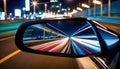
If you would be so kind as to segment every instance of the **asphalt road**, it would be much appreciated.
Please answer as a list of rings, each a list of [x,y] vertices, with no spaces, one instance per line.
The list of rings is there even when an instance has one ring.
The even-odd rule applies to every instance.
[[[94,65],[94,63],[89,57],[79,58],[78,59],[68,58],[51,56],[41,55],[29,53],[19,51],[17,47],[15,45],[14,41],[14,37],[9,37],[9,38],[1,40],[0,43],[1,46],[0,51],[0,59],[3,59],[7,57],[7,55],[11,55],[11,53],[16,52],[16,54],[14,54],[6,60],[0,63],[0,69],[77,69],[81,68],[83,69],[84,67],[84,63],[89,64],[88,68],[89,67],[93,67],[91,68],[95,67],[96,69],[96,65]]]
[[[72,58],[59,57],[51,56],[41,55],[35,54],[24,52],[22,52],[19,50],[18,49],[15,45],[14,40],[14,36],[10,37],[9,37],[2,39],[0,39],[0,69],[84,69],[82,68],[89,69],[97,69],[97,65],[88,57],[74,59]],[[101,23],[104,25],[119,33],[120,33],[120,25],[106,24],[108,23]]]

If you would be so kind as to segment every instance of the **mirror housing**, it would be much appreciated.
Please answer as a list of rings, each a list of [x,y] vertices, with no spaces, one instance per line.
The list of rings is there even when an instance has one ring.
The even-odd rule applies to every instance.
[[[23,51],[34,53],[41,54],[57,56],[70,57],[81,57],[85,56],[98,55],[106,57],[112,54],[109,54],[109,52],[113,52],[115,48],[116,49],[120,49],[118,47],[119,44],[120,46],[120,42],[118,34],[112,31],[103,26],[99,25],[99,24],[92,21],[88,19],[84,18],[66,18],[60,19],[62,18],[58,18],[54,19],[50,19],[35,21],[27,22],[22,24],[18,29],[15,36],[15,42],[18,48],[22,50]],[[52,28],[51,28],[53,26],[57,28],[57,32],[57,33],[61,35],[61,36],[64,35],[68,36],[68,40],[70,40],[70,45],[71,43],[70,47],[74,47],[73,46],[75,47],[70,50],[68,50],[72,53],[61,52],[63,53],[59,52],[54,51],[52,52],[51,52],[47,50],[47,52],[45,49],[45,51],[41,49],[37,50],[33,48],[26,45],[25,45],[24,41],[25,42],[23,38],[25,37],[24,35],[26,34],[25,31],[30,28],[28,27],[38,26],[39,24],[43,26],[41,27],[45,26],[42,24],[47,24],[46,28],[50,30],[52,30],[52,32],[56,32],[56,30]],[[105,40],[109,38],[104,39],[105,35],[104,37],[105,32],[104,34],[100,34],[104,32],[100,30],[104,30],[111,31],[111,33],[113,33],[116,35],[109,35],[115,39],[115,41],[111,44],[116,47],[111,47],[114,49],[109,49],[108,47],[107,40]],[[61,42],[63,42],[65,41],[60,39],[64,39],[62,38],[64,37],[60,38],[62,37],[55,39],[53,40],[56,41],[60,42],[59,41],[61,40]],[[78,54],[78,47],[80,47],[81,46],[81,49],[82,49],[84,50],[79,53],[81,54]],[[58,25],[60,22],[62,26],[60,28]],[[79,29],[83,27],[86,26],[84,29]],[[85,31],[81,33],[80,32],[81,30]],[[83,39],[81,39],[86,36],[87,34],[87,37]],[[79,42],[84,42],[80,45]],[[73,33],[70,35],[68,35],[68,33]],[[69,24],[67,27],[66,24],[67,23]],[[86,39],[90,38],[91,39],[87,40],[85,39],[88,38]],[[73,52],[70,51],[73,50],[74,50],[74,54]],[[86,52],[82,54],[81,53],[81,52]],[[81,25],[83,24],[81,23],[87,23],[85,24]],[[94,36],[89,37],[91,36],[88,35],[92,35]],[[51,26],[51,27],[47,27],[49,26],[47,25]],[[59,32],[58,30],[59,28],[60,30]],[[63,29],[65,30],[67,31],[63,31]],[[62,33],[65,32],[66,34]],[[95,43],[94,42],[96,43],[98,44],[93,44]],[[73,25],[69,25],[71,24],[73,24]],[[61,32],[62,29],[63,32]],[[82,38],[80,38],[81,35]],[[93,38],[91,38],[91,37],[95,37]],[[49,40],[47,39],[46,39],[47,41]],[[90,43],[91,42],[93,42],[94,43]],[[76,51],[77,53],[77,54],[75,53]],[[113,55],[115,53],[114,51]],[[72,37],[74,36],[75,38]],[[94,47],[97,46],[99,47]],[[78,23],[78,27],[77,25]],[[92,33],[91,31],[92,29]],[[72,38],[72,42],[71,40]],[[60,44],[62,43],[58,43]],[[81,45],[82,45],[83,45],[82,47]],[[77,27],[74,27],[75,26]],[[75,28],[72,28],[73,27]],[[90,30],[87,30],[88,29]],[[85,36],[84,35],[85,33]],[[79,39],[76,39],[77,38]],[[55,45],[56,47],[56,44]],[[97,51],[98,50],[100,51]]]

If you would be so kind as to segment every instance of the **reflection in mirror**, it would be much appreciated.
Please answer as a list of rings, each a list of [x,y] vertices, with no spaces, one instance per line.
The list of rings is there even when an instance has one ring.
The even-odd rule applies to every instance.
[[[35,24],[28,27],[27,28],[24,34],[23,41],[23,42],[25,45],[27,47],[35,50],[47,52],[61,53],[68,54],[82,55],[86,55],[99,54],[101,52],[101,48],[99,44],[99,42],[95,33],[93,29],[92,30],[92,26],[88,23],[90,22],[84,21],[50,21],[52,22],[45,23]]]

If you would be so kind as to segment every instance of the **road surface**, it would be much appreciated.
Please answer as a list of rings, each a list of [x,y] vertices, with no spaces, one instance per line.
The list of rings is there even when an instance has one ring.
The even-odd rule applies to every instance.
[[[74,59],[72,58],[59,57],[51,56],[41,55],[35,54],[24,52],[22,52],[19,50],[18,49],[15,45],[14,40],[14,36],[10,36],[12,37],[8,37],[6,38],[0,39],[0,69],[84,69],[82,68],[89,69],[97,69],[97,65],[88,57]],[[107,26],[113,30],[119,33],[120,33],[120,25],[115,25],[111,24],[101,23],[104,24],[106,26]]]
[[[13,55],[6,60],[1,63],[0,64],[0,69],[78,69],[80,68],[78,67],[83,68],[83,64],[82,66],[80,63],[85,63],[85,61],[85,60],[91,63],[91,64],[95,64],[92,61],[91,59],[87,57],[79,59],[77,59],[78,60],[84,59],[82,60],[84,60],[83,62],[77,62],[75,61],[77,60],[72,58],[57,57],[53,56],[55,57],[51,56],[41,55],[29,53],[19,51],[16,47],[14,41],[14,37],[8,37],[10,38],[0,41],[1,48],[0,49],[0,58],[2,59],[6,57],[7,57],[8,53],[9,55],[12,54],[13,54]],[[89,65],[91,66],[89,67],[94,67],[94,65],[93,66]],[[78,63],[80,64],[78,66]],[[14,51],[14,54],[13,53]]]

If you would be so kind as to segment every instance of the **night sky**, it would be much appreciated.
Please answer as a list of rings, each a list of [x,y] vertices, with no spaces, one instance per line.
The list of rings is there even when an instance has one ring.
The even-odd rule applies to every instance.
[[[8,13],[13,12],[14,12],[14,9],[22,9],[25,5],[25,0],[7,0],[7,11]],[[73,8],[78,5],[78,3],[82,2],[80,3],[84,2],[84,3],[88,1],[89,0],[57,0],[60,1],[62,3],[62,7],[69,7]],[[3,0],[0,0],[0,11],[4,10],[3,9]],[[39,3],[44,2],[50,2],[50,0],[39,0]],[[105,4],[108,0],[103,0]],[[116,0],[112,0],[110,1],[114,1]]]
[[[21,9],[24,5],[24,0],[7,0],[7,12],[10,13],[8,12],[13,12],[15,8],[17,9]],[[0,9],[2,12],[3,4],[3,0],[0,0]]]

